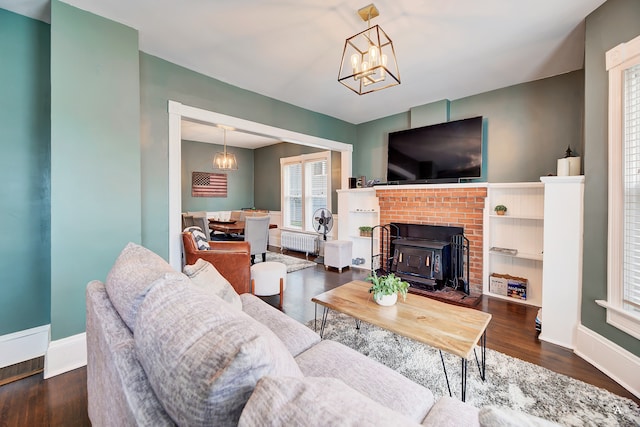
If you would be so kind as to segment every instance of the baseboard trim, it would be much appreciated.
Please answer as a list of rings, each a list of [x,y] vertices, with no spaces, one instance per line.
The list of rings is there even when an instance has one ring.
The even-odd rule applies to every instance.
[[[574,352],[610,377],[638,398],[640,398],[640,358],[595,332],[579,324],[577,332],[576,347]]]
[[[46,354],[45,361],[44,377],[45,379],[85,366],[87,363],[86,338],[86,332],[51,342]]]
[[[45,355],[48,346],[50,325],[44,325],[37,327],[1,336],[0,337],[0,368],[12,365]]]

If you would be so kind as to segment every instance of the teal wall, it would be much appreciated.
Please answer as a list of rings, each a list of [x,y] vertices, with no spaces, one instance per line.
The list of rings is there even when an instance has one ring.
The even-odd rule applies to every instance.
[[[582,120],[584,101],[584,75],[581,70],[558,76],[496,90],[448,102],[443,101],[416,107],[407,112],[358,125],[358,143],[354,149],[353,175],[386,180],[387,142],[388,133],[409,128],[443,122],[448,117],[453,120],[477,116],[484,116],[485,180],[492,182],[517,182],[538,181],[541,176],[556,172],[556,160],[563,156],[569,143],[578,154],[582,153]]]
[[[46,324],[50,322],[50,163],[49,157],[50,131],[50,87],[49,83],[50,45],[49,25],[0,9],[0,183],[0,300],[0,336],[6,334]]]
[[[227,152],[235,154],[239,166],[237,171],[221,171],[213,169],[212,161],[216,153],[223,151],[223,146],[215,144],[187,141],[183,140],[181,153],[182,196],[182,212],[191,211],[227,211],[250,207],[254,207],[254,150],[235,147],[227,147]],[[191,197],[191,189],[192,171],[224,173],[227,175],[227,197]]]
[[[137,31],[54,0],[51,5],[51,283],[51,338],[55,340],[85,331],[85,287],[92,278],[104,280],[115,259],[127,242],[141,241],[139,81]]]
[[[168,258],[168,124],[167,104],[170,99],[187,105],[276,127],[349,144],[355,144],[357,135],[355,125],[321,114],[307,110],[230,85],[141,52],[140,56],[142,177],[142,232],[143,244],[163,257]]]
[[[596,299],[607,299],[607,255],[608,151],[608,77],[605,67],[605,52],[621,43],[626,42],[640,35],[640,2],[636,0],[609,0],[586,19],[585,80],[585,137],[584,158],[585,180],[583,286],[582,293],[582,323],[587,327],[614,342],[637,356],[640,356],[640,341],[607,324],[605,309],[595,304]]]

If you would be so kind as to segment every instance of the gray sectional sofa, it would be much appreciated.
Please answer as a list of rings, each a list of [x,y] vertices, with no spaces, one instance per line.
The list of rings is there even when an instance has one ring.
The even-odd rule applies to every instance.
[[[321,339],[316,333],[251,294],[241,294],[242,310],[194,285],[187,276],[172,269],[161,257],[138,245],[129,244],[118,257],[105,282],[93,281],[87,285],[88,412],[93,426],[172,426],[206,426],[391,425],[478,426],[478,409],[448,397],[435,402],[431,392],[394,371],[339,343]]]

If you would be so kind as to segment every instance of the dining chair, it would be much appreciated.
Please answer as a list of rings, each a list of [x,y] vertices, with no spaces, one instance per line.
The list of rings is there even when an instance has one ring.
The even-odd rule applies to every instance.
[[[262,261],[265,262],[268,243],[269,227],[270,217],[267,215],[264,216],[256,217],[245,217],[244,241],[249,242],[250,246],[251,260],[251,264],[254,264],[255,260],[255,256],[261,254],[262,256]]]
[[[209,224],[206,211],[201,211],[197,212],[189,212],[193,219],[193,225],[200,227],[207,237],[208,240],[211,240],[211,231],[209,227]]]

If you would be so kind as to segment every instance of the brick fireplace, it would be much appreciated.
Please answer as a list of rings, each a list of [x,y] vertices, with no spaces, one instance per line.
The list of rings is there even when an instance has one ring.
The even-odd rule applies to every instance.
[[[482,294],[483,272],[483,214],[487,192],[486,186],[470,184],[454,184],[439,186],[433,188],[429,186],[401,186],[376,187],[376,195],[379,201],[380,211],[380,224],[401,223],[424,224],[460,227],[464,227],[464,235],[469,241],[469,255],[470,259],[469,272],[471,293],[475,295]]]

